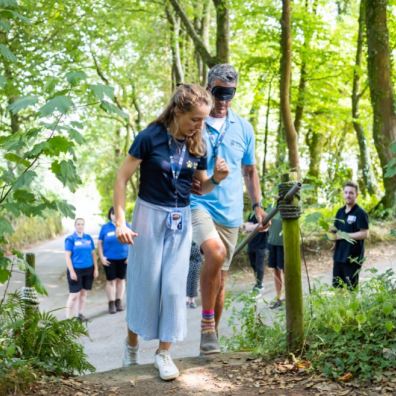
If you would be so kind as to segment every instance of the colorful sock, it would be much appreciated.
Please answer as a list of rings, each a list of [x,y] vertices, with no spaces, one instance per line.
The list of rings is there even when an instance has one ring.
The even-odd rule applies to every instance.
[[[201,332],[204,333],[208,333],[213,332],[215,331],[215,327],[214,310],[203,310],[202,313],[201,328]]]

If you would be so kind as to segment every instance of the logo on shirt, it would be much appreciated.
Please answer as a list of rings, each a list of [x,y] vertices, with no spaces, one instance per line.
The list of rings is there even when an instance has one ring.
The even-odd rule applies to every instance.
[[[352,223],[356,222],[356,216],[352,215],[349,215],[347,218],[347,222],[348,224],[352,224]]]
[[[190,160],[189,159],[186,163],[187,168],[192,168],[193,166],[193,162]]]
[[[107,236],[111,237],[109,236],[114,236],[115,234],[115,232],[113,231],[111,231],[107,233]]]

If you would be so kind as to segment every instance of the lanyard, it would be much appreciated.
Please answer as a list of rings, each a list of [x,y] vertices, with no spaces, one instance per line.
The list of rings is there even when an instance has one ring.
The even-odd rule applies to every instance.
[[[213,130],[214,131],[218,132],[211,126],[207,124],[206,123],[207,132],[209,139],[213,149],[213,156],[215,159],[218,155],[219,146],[221,145],[224,139],[226,130],[228,129],[228,116],[219,131],[219,135],[216,140]]]
[[[179,178],[181,172],[184,159],[186,152],[186,144],[184,143],[180,154],[178,162],[176,162],[173,154],[172,153],[172,140],[175,139],[171,136],[170,136],[168,141],[170,154],[170,165],[172,173],[174,184],[176,199],[176,208],[177,206],[177,186],[176,188],[178,178]]]

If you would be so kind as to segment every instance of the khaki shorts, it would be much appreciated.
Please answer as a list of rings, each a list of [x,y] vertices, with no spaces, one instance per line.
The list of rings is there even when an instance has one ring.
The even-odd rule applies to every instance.
[[[231,228],[215,223],[209,213],[202,209],[193,209],[191,213],[192,215],[193,236],[193,240],[200,248],[204,242],[210,239],[220,239],[225,246],[227,254],[222,269],[224,271],[228,271],[230,267],[235,248],[237,243],[239,227]]]

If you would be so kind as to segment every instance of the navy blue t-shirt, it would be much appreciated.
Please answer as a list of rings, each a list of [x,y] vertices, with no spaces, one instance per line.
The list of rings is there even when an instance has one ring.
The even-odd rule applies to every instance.
[[[112,260],[119,260],[126,259],[128,255],[128,244],[123,244],[119,242],[115,232],[116,228],[114,223],[110,221],[102,226],[99,235],[98,239],[102,241],[103,247],[103,253],[106,258]],[[126,225],[130,228],[129,224]]]
[[[363,230],[369,229],[368,215],[359,205],[355,204],[351,210],[346,214],[346,205],[337,211],[336,218],[334,225],[338,230],[348,233],[354,233]],[[333,258],[335,262],[344,263],[350,262],[352,260],[358,264],[364,258],[364,240],[358,240],[353,244],[343,239],[336,241],[336,244]]]
[[[140,183],[138,196],[145,201],[162,206],[173,207],[177,206],[184,207],[190,205],[190,196],[192,185],[192,178],[195,170],[207,170],[206,156],[200,157],[193,156],[186,150],[180,174],[176,183],[174,183],[170,162],[170,157],[172,154],[175,158],[174,162],[178,164],[180,156],[178,156],[178,144],[171,138],[171,148],[169,145],[169,136],[165,127],[160,124],[155,123],[150,125],[138,134],[129,150],[129,154],[134,157],[142,160],[140,167]]]
[[[92,238],[89,234],[84,234],[80,237],[76,232],[71,235],[67,236],[65,240],[65,250],[71,252],[71,258],[72,264],[74,269],[83,269],[92,267],[94,265],[93,261],[92,252],[95,248],[94,242]]]

